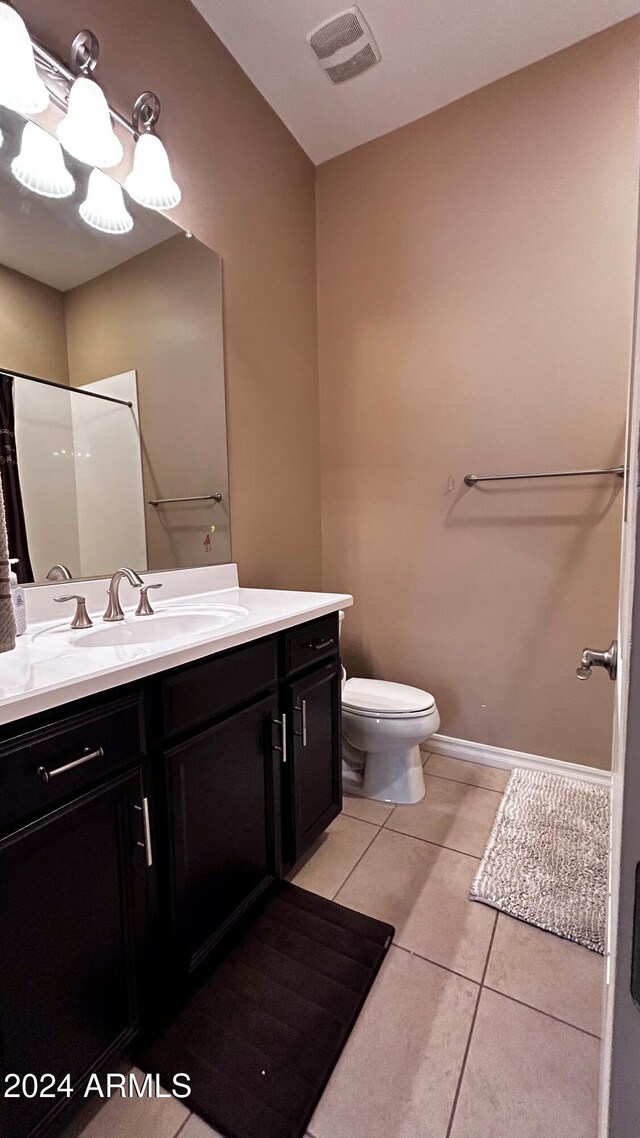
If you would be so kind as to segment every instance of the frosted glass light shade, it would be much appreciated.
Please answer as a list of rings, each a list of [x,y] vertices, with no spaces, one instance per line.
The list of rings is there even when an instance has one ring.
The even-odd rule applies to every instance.
[[[70,89],[67,114],[58,126],[57,133],[61,143],[72,156],[89,165],[100,168],[108,168],[116,165],[123,159],[123,148],[113,129],[110,112],[105,95],[96,82],[84,76],[79,76]]]
[[[14,158],[11,164],[12,173],[20,183],[31,191],[49,198],[65,198],[73,193],[75,186],[74,179],[66,167],[60,143],[40,127],[28,121],[23,131],[20,154]]]
[[[45,110],[49,103],[49,92],[37,72],[31,41],[25,24],[18,12],[5,2],[0,2],[0,104],[25,115],[37,114]]]
[[[126,190],[137,203],[152,209],[163,210],[175,207],[181,201],[181,190],[172,177],[169,160],[165,147],[158,137],[150,133],[143,133],[138,139],[135,149],[132,169],[125,181]]]
[[[79,211],[82,218],[88,225],[101,232],[114,235],[128,233],[133,227],[133,219],[126,209],[123,192],[120,185],[100,170],[94,169],[90,175],[86,199],[79,205]]]

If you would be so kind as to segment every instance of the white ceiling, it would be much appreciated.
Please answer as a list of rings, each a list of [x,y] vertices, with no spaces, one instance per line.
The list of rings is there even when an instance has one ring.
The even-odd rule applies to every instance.
[[[360,0],[359,5],[381,48],[382,62],[361,76],[336,87],[323,73],[305,38],[316,25],[351,6],[351,0],[195,0],[195,5],[315,163],[319,163],[414,120],[470,92],[639,12],[640,0]]]

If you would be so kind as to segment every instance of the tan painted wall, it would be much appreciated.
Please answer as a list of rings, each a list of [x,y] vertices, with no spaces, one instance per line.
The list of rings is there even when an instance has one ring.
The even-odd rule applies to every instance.
[[[130,370],[137,371],[145,499],[221,492],[225,504],[187,505],[158,509],[145,505],[149,568],[160,569],[230,561],[224,365],[222,346],[222,283],[220,259],[203,244],[180,233],[65,295],[70,382],[75,387]],[[203,543],[214,522],[213,553],[208,556]]]
[[[609,763],[613,687],[602,673],[580,684],[574,673],[583,646],[605,647],[615,633],[621,491],[612,479],[524,484],[469,490],[460,484],[465,473],[573,468],[621,462],[631,335],[635,241],[639,23],[633,21],[567,50],[321,167],[318,180],[318,237],[324,587],[352,591],[357,601],[346,622],[346,664],[369,674],[423,686],[437,694],[444,734],[603,767]],[[456,478],[456,491],[446,494],[448,476]]]
[[[0,264],[0,367],[65,383],[69,383],[68,372],[63,293]]]
[[[157,90],[163,105],[160,133],[170,150],[174,171],[183,188],[183,204],[172,216],[224,259],[225,337],[234,554],[244,585],[318,587],[320,575],[320,518],[314,204],[314,169],[309,160],[188,0],[65,0],[64,6],[44,0],[21,0],[20,9],[34,33],[65,57],[77,30],[88,26],[100,37],[101,55],[96,77],[104,84],[115,107],[129,114],[135,98],[144,87]]]

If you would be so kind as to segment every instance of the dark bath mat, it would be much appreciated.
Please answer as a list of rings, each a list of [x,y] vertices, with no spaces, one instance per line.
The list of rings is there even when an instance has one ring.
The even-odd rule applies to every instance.
[[[282,883],[259,910],[234,947],[167,1030],[141,1055],[140,1066],[158,1074],[166,1087],[177,1071],[190,1074],[192,1093],[184,1103],[228,1138],[301,1138],[350,1033],[395,933],[392,927],[287,883]]]

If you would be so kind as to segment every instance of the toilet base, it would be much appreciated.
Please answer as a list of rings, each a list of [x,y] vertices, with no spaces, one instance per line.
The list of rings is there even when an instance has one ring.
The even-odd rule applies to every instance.
[[[367,752],[365,756],[363,777],[345,764],[343,768],[343,786],[346,793],[397,805],[409,805],[421,801],[425,794],[425,785],[421,753],[418,745],[411,748],[390,753],[386,752]]]

